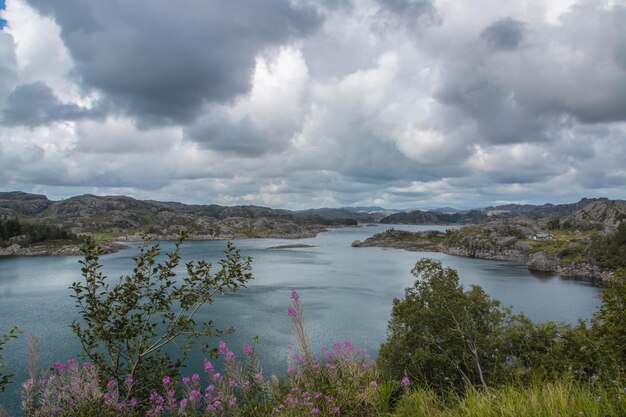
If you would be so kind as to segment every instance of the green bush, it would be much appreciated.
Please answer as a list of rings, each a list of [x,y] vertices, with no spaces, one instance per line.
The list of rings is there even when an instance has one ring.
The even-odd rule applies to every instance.
[[[8,332],[10,333],[0,334],[0,392],[3,392],[5,390],[6,386],[11,380],[12,374],[7,374],[3,372],[6,367],[5,363],[3,362],[1,354],[4,346],[9,340],[16,338],[21,331],[18,327],[14,327]]]
[[[163,375],[176,376],[194,341],[201,336],[215,336],[222,333],[208,321],[198,325],[194,319],[195,313],[205,304],[212,304],[214,295],[238,291],[252,278],[250,258],[242,259],[238,250],[229,242],[224,257],[220,262],[221,269],[213,273],[211,264],[204,261],[186,263],[186,277],[177,277],[176,270],[180,261],[179,251],[184,237],[184,233],[176,244],[175,249],[167,254],[164,261],[158,262],[161,252],[158,245],[142,247],[132,274],[120,278],[117,283],[113,283],[100,272],[101,265],[99,261],[101,250],[90,241],[82,248],[85,256],[81,262],[84,281],[74,283],[71,288],[83,321],[75,321],[71,326],[83,349],[83,356],[89,359],[100,370],[102,382],[113,380],[119,383],[129,376],[134,383],[127,387],[123,394],[127,399],[132,395],[145,396],[150,390],[160,386]],[[162,348],[175,341],[179,347],[180,355],[175,359]]]
[[[378,363],[384,373],[396,381],[406,374],[441,393],[450,390],[462,390],[468,385],[484,385],[501,376],[501,369],[506,366],[505,345],[499,335],[504,324],[513,319],[509,310],[501,308],[499,302],[491,299],[479,286],[473,286],[467,292],[463,289],[456,271],[450,268],[443,268],[440,263],[424,258],[415,265],[411,273],[417,278],[414,285],[406,289],[404,300],[394,299],[392,315],[389,323],[387,340],[380,348]]]

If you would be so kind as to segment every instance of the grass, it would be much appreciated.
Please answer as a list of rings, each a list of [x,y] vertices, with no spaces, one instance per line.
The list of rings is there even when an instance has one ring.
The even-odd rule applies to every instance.
[[[387,415],[391,417],[495,417],[528,416],[536,417],[567,416],[616,417],[626,415],[626,393],[621,385],[616,384],[610,388],[596,387],[568,381],[556,381],[558,382],[523,387],[512,385],[497,389],[480,391],[471,390],[464,396],[446,404],[429,390],[418,390],[406,395],[400,400],[394,413]]]
[[[542,251],[546,252],[549,256],[560,258],[562,264],[566,264],[578,262],[592,262],[587,253],[587,244],[585,240],[593,235],[596,231],[586,231],[578,233],[574,233],[571,231],[558,229],[548,231],[555,236],[555,239],[540,241],[529,239],[522,240],[533,247],[527,251],[531,254]]]

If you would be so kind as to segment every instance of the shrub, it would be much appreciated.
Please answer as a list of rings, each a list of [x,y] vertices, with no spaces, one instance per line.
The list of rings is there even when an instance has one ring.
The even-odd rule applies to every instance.
[[[500,308],[498,301],[492,300],[480,287],[474,286],[466,292],[460,284],[457,272],[450,268],[443,268],[440,263],[424,258],[417,262],[411,273],[417,278],[414,285],[406,289],[404,300],[395,299],[393,303],[392,316],[389,323],[387,340],[380,348],[378,363],[384,373],[393,379],[399,380],[405,373],[440,392],[451,389],[462,390],[467,385],[485,385],[498,376],[498,370],[506,365],[502,354],[504,344],[498,335],[504,323],[511,319],[510,312]]]
[[[14,327],[7,333],[0,335],[0,392],[3,392],[5,389],[7,384],[9,384],[13,375],[11,374],[3,373],[6,366],[2,359],[1,353],[5,344],[10,340],[16,338],[21,331],[18,327]]]
[[[238,251],[229,242],[224,257],[219,263],[222,269],[213,274],[211,264],[204,261],[186,263],[186,277],[177,279],[175,271],[180,261],[179,251],[184,237],[184,233],[177,242],[174,250],[166,255],[166,261],[156,262],[161,253],[158,245],[148,246],[144,245],[135,261],[133,272],[113,284],[100,271],[99,255],[102,251],[89,241],[83,248],[84,258],[81,262],[84,281],[73,284],[71,288],[82,318],[82,322],[75,321],[71,326],[82,346],[84,355],[96,366],[100,373],[101,381],[116,380],[123,389],[123,396],[127,399],[134,395],[144,396],[152,389],[158,387],[163,376],[176,376],[194,340],[201,336],[213,336],[221,334],[210,321],[203,323],[200,330],[194,319],[195,312],[205,304],[213,302],[213,295],[236,291],[252,278],[250,267],[251,259],[242,259]],[[161,349],[175,340],[180,348],[181,356],[175,359]],[[126,386],[121,383],[128,376],[134,383]]]

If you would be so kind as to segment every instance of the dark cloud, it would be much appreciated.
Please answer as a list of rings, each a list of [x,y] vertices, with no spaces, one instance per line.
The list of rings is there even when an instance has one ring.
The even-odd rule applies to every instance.
[[[546,118],[518,101],[514,90],[498,84],[496,80],[479,65],[471,62],[451,66],[447,68],[438,90],[436,96],[442,103],[459,111],[474,123],[476,128],[474,141],[496,144],[545,141],[550,139],[546,134],[547,124]],[[468,123],[465,119],[459,123]]]
[[[245,117],[240,120],[233,121],[226,115],[219,112],[214,112],[191,127],[185,129],[185,138],[197,143],[203,148],[232,154],[244,157],[258,157],[264,154],[280,150],[280,144],[274,142],[253,123],[249,118]]]
[[[513,50],[519,47],[524,37],[524,23],[510,17],[506,17],[498,20],[488,26],[481,32],[480,37],[483,39],[495,48],[501,50]]]
[[[205,103],[228,102],[249,89],[251,72],[254,68],[256,55],[266,48],[284,43],[314,31],[322,21],[314,8],[296,6],[288,0],[269,0],[261,2],[253,0],[227,2],[198,0],[177,4],[162,0],[89,2],[77,0],[69,0],[50,2],[46,0],[29,0],[41,12],[53,15],[61,30],[61,35],[75,62],[75,71],[85,87],[97,89],[118,108],[149,124],[161,124],[173,122],[187,122],[195,118]]]
[[[66,121],[77,120],[90,117],[94,117],[102,114],[102,108],[90,109],[86,109],[73,104],[69,104],[60,102],[50,87],[42,82],[33,82],[35,83],[23,84],[14,89],[8,96],[6,101],[6,105],[2,112],[2,122],[6,125],[21,125],[30,127],[34,127],[48,124],[59,121]]]

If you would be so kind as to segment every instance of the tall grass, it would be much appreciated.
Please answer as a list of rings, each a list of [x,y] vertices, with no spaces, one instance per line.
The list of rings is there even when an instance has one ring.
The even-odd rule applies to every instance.
[[[555,416],[572,417],[586,416],[591,417],[615,417],[626,416],[626,387],[615,383],[608,387],[599,385],[587,385],[577,382],[564,380],[525,387],[517,385],[511,385],[487,391],[468,390],[464,396],[455,398],[445,403],[430,390],[417,390],[405,396],[400,400],[394,413],[388,416],[399,417],[508,417],[514,416],[549,417]]]

